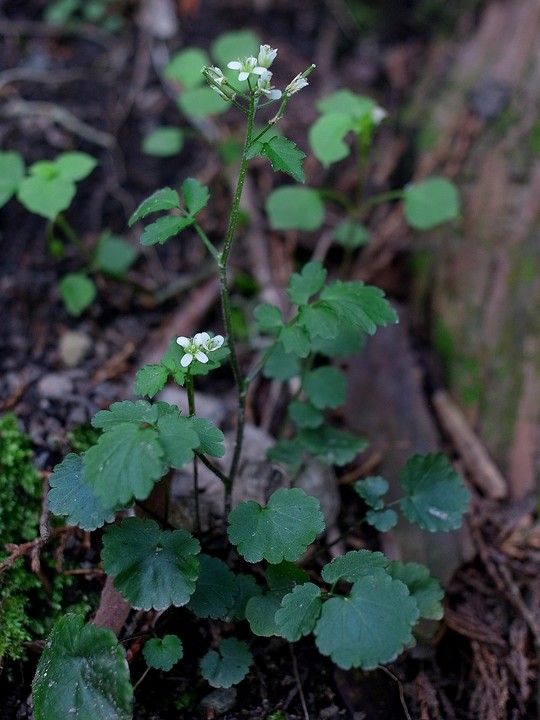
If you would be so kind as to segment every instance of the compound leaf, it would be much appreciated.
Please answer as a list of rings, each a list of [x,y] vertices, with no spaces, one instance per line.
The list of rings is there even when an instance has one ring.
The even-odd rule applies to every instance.
[[[149,214],[160,211],[175,209],[181,209],[180,200],[177,192],[171,188],[167,187],[158,190],[140,204],[136,210],[129,219],[128,224],[130,227],[136,222]]]
[[[188,178],[182,183],[181,190],[189,215],[194,216],[203,208],[207,205],[210,195],[207,187],[203,185],[193,178]]]
[[[76,717],[81,720],[131,720],[133,693],[124,651],[111,630],[84,623],[83,617],[79,615],[66,615],[56,623],[44,647],[33,682],[33,710],[36,720],[57,720],[61,718]]]
[[[275,621],[281,636],[292,642],[299,640],[302,636],[309,634],[313,629],[320,614],[322,605],[320,589],[312,583],[305,583],[294,588],[292,592],[284,596],[280,608],[275,614]]]
[[[332,584],[341,579],[353,583],[365,577],[377,577],[386,573],[386,568],[389,562],[387,557],[381,552],[374,552],[363,549],[358,551],[350,551],[343,555],[335,558],[322,569],[322,577],[327,583]]]
[[[137,395],[145,395],[151,398],[155,396],[165,385],[169,376],[169,372],[167,368],[160,364],[150,364],[140,368],[136,375],[135,386],[134,390]]]
[[[56,515],[65,516],[67,524],[76,525],[82,529],[91,531],[114,519],[114,510],[104,505],[91,486],[83,480],[83,458],[79,455],[70,452],[60,464],[56,465],[49,479],[49,483],[51,488],[48,494],[49,510]]]
[[[312,261],[305,264],[300,273],[295,273],[290,277],[287,288],[287,294],[290,300],[297,305],[304,305],[308,303],[310,298],[322,289],[326,280],[327,272],[323,265],[320,261]]]
[[[346,381],[344,375],[338,368],[331,366],[323,366],[311,371],[305,375],[302,386],[303,391],[311,403],[320,410],[327,408],[334,408],[343,404],[346,399]]]
[[[279,341],[274,347],[271,353],[268,357],[263,367],[263,375],[268,378],[271,378],[283,381],[290,379],[300,374],[300,364],[297,356],[291,353],[286,352],[282,344]]]
[[[163,244],[171,237],[177,234],[186,227],[192,224],[194,218],[188,217],[182,217],[175,215],[166,215],[159,218],[153,223],[147,225],[141,237],[140,241],[142,245],[152,245],[158,243]]]
[[[222,457],[225,453],[225,448],[223,443],[224,437],[223,433],[219,428],[215,427],[211,421],[205,418],[191,417],[187,419],[197,435],[199,443],[195,448],[197,452],[208,455],[212,457]]]
[[[234,573],[230,570],[227,564],[218,558],[200,554],[200,571],[195,591],[191,597],[187,606],[194,614],[201,618],[208,618],[217,619],[226,617],[235,602],[236,586]]]
[[[212,687],[221,688],[227,688],[240,682],[246,675],[253,660],[252,655],[246,643],[232,637],[221,641],[218,651],[209,651],[200,661],[201,674],[209,683]]]
[[[254,311],[254,316],[258,329],[262,332],[273,332],[284,326],[280,309],[276,306],[268,304],[261,304],[256,307]]]
[[[322,290],[318,303],[324,302],[329,305],[336,314],[341,318],[359,326],[365,332],[371,335],[376,331],[376,327],[398,322],[396,313],[385,297],[383,291],[376,287],[364,285],[361,281],[342,281],[336,280]]]
[[[290,403],[289,408],[289,415],[299,428],[314,428],[320,426],[324,420],[324,416],[322,412],[311,403],[295,400]]]
[[[143,655],[148,666],[157,669],[167,672],[183,657],[183,645],[181,639],[177,636],[169,633],[162,638],[153,638],[147,641],[143,648]]]
[[[411,595],[417,603],[421,617],[426,619],[439,620],[443,617],[444,611],[441,602],[444,596],[444,591],[436,577],[431,576],[427,567],[421,564],[413,562],[404,563],[400,561],[394,561],[389,564],[387,570],[390,576],[406,584]]]
[[[324,425],[318,427],[302,429],[298,434],[297,441],[316,458],[325,464],[342,466],[353,460],[356,455],[366,449],[368,443],[365,439],[343,430]]]
[[[471,495],[458,474],[452,467],[447,457],[442,453],[432,453],[425,455],[415,455],[409,459],[400,474],[400,483],[407,496],[400,500],[400,507],[405,517],[422,529],[430,532],[455,530],[461,526],[462,518],[467,509]]]
[[[105,571],[114,578],[114,586],[135,609],[152,609],[161,610],[173,605],[177,607],[187,604],[194,591],[199,571],[199,561],[197,557],[200,550],[199,542],[185,530],[161,531],[155,521],[129,517],[122,521],[121,525],[110,525],[104,533],[102,559]]]
[[[284,350],[287,354],[291,354],[301,358],[305,358],[309,355],[311,348],[309,335],[303,327],[296,325],[290,326],[288,325],[281,328],[279,335],[279,340]]]
[[[282,136],[276,135],[267,142],[261,142],[260,155],[268,157],[272,165],[274,171],[282,171],[288,174],[298,182],[305,183],[305,174],[303,169],[302,162],[305,157],[305,153],[298,148],[294,142]]]
[[[291,489],[281,488],[274,492],[270,498],[266,507],[262,507],[254,501],[243,502],[236,506],[229,515],[229,526],[228,533],[230,541],[237,546],[238,552],[249,562],[253,563],[265,559],[270,563],[280,563],[283,559],[293,561],[299,558],[307,547],[324,528],[324,521],[320,508],[319,502],[316,498],[306,495],[302,489],[296,488]]]
[[[321,615],[315,626],[316,643],[321,653],[330,656],[337,665],[342,668],[360,667],[367,670],[391,661],[402,651],[405,646],[413,641],[411,630],[419,615],[417,603],[410,595],[406,585],[384,573],[378,573],[367,577],[363,577],[354,583],[349,596],[333,597],[323,604]]]

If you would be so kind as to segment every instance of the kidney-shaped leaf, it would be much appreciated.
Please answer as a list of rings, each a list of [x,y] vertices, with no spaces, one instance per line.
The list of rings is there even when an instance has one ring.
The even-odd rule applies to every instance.
[[[312,583],[305,583],[294,588],[292,592],[284,596],[280,608],[275,615],[275,621],[281,635],[291,642],[295,642],[312,631],[321,612],[321,596],[320,589]]]
[[[161,531],[154,520],[143,520],[133,517],[128,517],[119,525],[110,525],[105,532],[102,559],[105,571],[114,578],[114,585],[135,609],[164,609],[172,605],[179,607],[186,604],[194,591],[199,571],[199,560],[197,556],[200,550],[199,542],[185,530]]]
[[[322,578],[328,583],[332,584],[341,579],[353,583],[365,577],[373,577],[385,574],[388,563],[388,558],[382,553],[378,551],[374,552],[364,549],[357,551],[353,550],[335,558],[322,569]]]
[[[36,720],[55,720],[73,717],[79,720],[130,720],[132,716],[132,690],[124,651],[111,630],[99,628],[92,624],[84,624],[83,617],[78,615],[66,615],[56,623],[47,641],[38,665],[33,684],[33,712]]]
[[[442,223],[456,218],[460,214],[459,197],[455,185],[451,182],[443,178],[431,178],[423,182],[415,185],[405,191],[404,200],[405,217],[410,225],[415,229],[424,230],[430,229]]]
[[[149,666],[167,672],[183,657],[183,645],[181,640],[177,635],[168,634],[162,638],[152,638],[145,643],[143,650],[143,654],[146,661]]]
[[[345,670],[354,667],[370,669],[393,660],[412,639],[411,630],[419,615],[417,604],[410,595],[406,585],[386,574],[379,574],[375,576],[362,578],[353,585],[350,595],[342,597],[332,597],[323,606],[321,615],[315,627],[316,643],[321,653],[330,656],[337,665]]]
[[[239,682],[244,678],[248,671],[253,659],[252,655],[246,643],[233,637],[221,641],[218,651],[209,651],[200,661],[201,674],[214,688],[227,688]]]
[[[421,617],[427,619],[438,620],[443,617],[444,611],[441,602],[444,596],[444,591],[436,577],[431,576],[427,567],[421,564],[413,562],[404,563],[400,561],[392,561],[388,568],[388,573],[395,579],[397,579],[406,584],[412,596],[417,603]]]

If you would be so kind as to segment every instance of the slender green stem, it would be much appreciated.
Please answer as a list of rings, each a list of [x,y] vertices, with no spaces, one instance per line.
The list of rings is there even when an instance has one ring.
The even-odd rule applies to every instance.
[[[193,221],[193,227],[203,242],[203,243],[218,264],[219,264],[220,260],[220,254],[208,237],[197,221]]]
[[[89,260],[90,256],[81,239],[78,234],[61,212],[55,219],[55,224],[59,227],[67,239],[79,248],[84,255],[85,259]]]
[[[385,192],[371,197],[362,204],[360,208],[360,213],[362,214],[368,209],[373,206],[386,202],[393,200],[398,200],[404,198],[405,190],[393,190],[391,191]]]
[[[195,455],[193,459],[193,487],[194,495],[195,517],[196,531],[200,534],[201,525],[200,518],[199,495],[198,468],[197,455]],[[188,369],[185,379],[188,398],[188,408],[189,416],[191,417],[195,416],[194,380]]]

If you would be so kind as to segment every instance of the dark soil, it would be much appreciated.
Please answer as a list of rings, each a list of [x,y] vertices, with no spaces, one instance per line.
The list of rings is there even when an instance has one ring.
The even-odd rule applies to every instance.
[[[250,28],[279,51],[278,85],[316,61],[309,88],[291,103],[282,130],[306,150],[305,130],[314,117],[313,99],[342,85],[373,97],[397,117],[421,68],[433,28],[454,28],[452,13],[429,11],[423,1],[373,3],[326,1],[292,3],[281,0],[178,0],[167,3],[179,28],[171,37],[160,38],[141,17],[143,2],[116,2],[122,28],[113,36],[94,24],[55,28],[43,22],[44,0],[0,2],[0,148],[22,152],[27,164],[76,148],[97,157],[100,166],[78,186],[77,197],[66,215],[90,249],[104,227],[137,243],[139,231],[128,231],[127,220],[139,202],[156,189],[194,176],[211,185],[214,205],[204,220],[211,237],[223,234],[228,190],[214,150],[175,108],[175,89],[162,81],[159,71],[171,54],[185,46],[204,46],[225,30]],[[227,720],[352,718],[356,720],[535,718],[535,683],[538,624],[525,610],[539,605],[537,527],[529,525],[530,506],[504,511],[476,497],[470,526],[474,551],[448,584],[446,617],[417,647],[385,669],[366,672],[338,670],[319,654],[311,638],[291,646],[279,639],[257,639],[252,647],[256,664],[235,691],[219,691]],[[82,266],[80,251],[69,244],[61,261],[50,256],[45,223],[12,199],[0,212],[0,318],[0,412],[14,411],[32,440],[39,469],[49,472],[71,446],[66,433],[88,423],[96,411],[131,396],[134,373],[161,350],[173,334],[196,332],[204,324],[218,331],[221,323],[215,288],[205,272],[207,260],[195,236],[142,252],[126,283],[98,276],[98,298],[80,318],[72,318],[61,305],[57,283],[61,276]],[[136,720],[217,717],[217,701],[198,674],[197,659],[222,630],[178,610],[161,617],[132,613],[122,634],[135,683],[145,671],[137,638],[149,628],[183,635],[187,658],[168,674],[149,673],[136,689]],[[0,716],[3,720],[28,719],[30,684],[40,648],[39,642],[28,650],[28,663],[11,663],[0,677]],[[378,168],[388,161],[373,183],[378,190],[404,183],[414,162],[407,140],[410,130],[392,122],[383,131]],[[305,261],[317,246],[318,237],[276,236],[264,228],[263,240],[276,286],[282,288],[296,257]],[[358,270],[406,306],[409,301],[407,257],[398,251],[373,268],[358,261]],[[161,124],[182,125],[192,134],[178,158],[161,159],[142,154],[141,142],[147,131]],[[253,242],[242,235],[233,263],[240,293],[239,310],[250,309],[254,300]],[[254,167],[249,206],[260,214],[267,191],[282,180],[261,163]],[[103,578],[96,573],[100,538],[73,533],[72,547],[88,549],[86,582],[98,592]],[[355,176],[346,162],[331,173],[330,182],[347,192]],[[420,335],[412,341],[418,367],[432,366],[433,354]],[[226,394],[230,379],[225,374],[201,384],[208,394]],[[72,366],[66,360],[65,339],[84,345],[81,357]],[[353,500],[347,486],[342,484],[343,509],[338,523],[345,529]],[[322,169],[308,157],[306,165],[310,185],[322,185]],[[347,549],[378,544],[376,536],[347,537]],[[58,110],[70,112],[86,125],[75,130]],[[364,24],[355,23],[346,7],[364,8]],[[218,121],[234,132],[238,119],[233,111]],[[266,408],[253,399],[250,413],[260,421]],[[392,161],[386,151],[396,139],[405,142]],[[330,251],[327,261],[338,264],[341,258]],[[244,362],[249,363],[249,348],[246,342]]]

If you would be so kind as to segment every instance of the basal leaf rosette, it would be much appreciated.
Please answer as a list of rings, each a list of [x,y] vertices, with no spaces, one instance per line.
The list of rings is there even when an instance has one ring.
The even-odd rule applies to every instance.
[[[155,521],[132,517],[124,519],[121,524],[109,526],[104,534],[102,558],[105,571],[114,578],[114,586],[134,608],[147,610],[152,609],[160,610],[173,606],[179,607],[187,603],[194,591],[197,578],[199,574],[199,542],[185,530],[161,531]]]
[[[66,615],[56,623],[44,647],[33,682],[33,712],[36,720],[56,720],[73,717],[80,720],[132,720],[132,689],[124,651],[111,630],[84,623],[83,617],[78,615]]]
[[[324,521],[319,502],[316,498],[309,496],[299,488],[288,489],[283,487],[272,494],[267,505],[263,507],[253,500],[241,503],[230,512],[228,533],[231,543],[237,546],[238,551],[248,562],[255,563],[264,559],[273,564],[279,563],[283,560],[296,561],[303,553],[307,547],[324,528]]]

